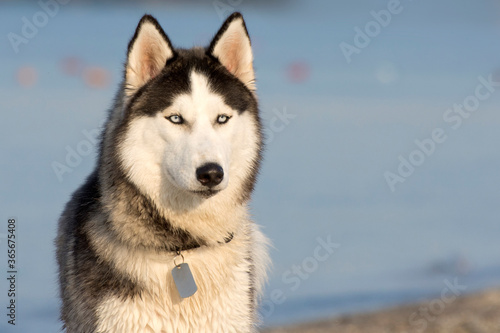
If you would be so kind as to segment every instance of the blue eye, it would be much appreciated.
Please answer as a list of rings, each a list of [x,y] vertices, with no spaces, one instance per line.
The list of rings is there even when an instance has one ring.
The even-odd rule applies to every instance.
[[[167,119],[174,124],[183,124],[184,122],[184,118],[183,120],[182,116],[174,114],[165,118]]]
[[[218,116],[217,121],[218,124],[224,124],[228,122],[228,121],[231,117],[228,116],[224,114],[222,114]]]

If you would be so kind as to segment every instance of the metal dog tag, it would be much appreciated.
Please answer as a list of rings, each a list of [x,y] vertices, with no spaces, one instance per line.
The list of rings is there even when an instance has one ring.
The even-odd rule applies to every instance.
[[[180,296],[183,298],[191,297],[197,290],[197,286],[188,264],[183,262],[182,264],[175,266],[172,270],[172,274],[175,284]]]

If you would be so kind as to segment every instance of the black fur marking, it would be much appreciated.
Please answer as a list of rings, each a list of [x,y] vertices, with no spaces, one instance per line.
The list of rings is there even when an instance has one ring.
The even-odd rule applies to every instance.
[[[134,198],[134,201],[130,203],[127,214],[138,223],[142,222],[149,230],[151,239],[156,239],[160,246],[156,245],[140,244],[143,248],[153,249],[157,251],[163,251],[172,252],[178,249],[187,250],[200,247],[207,244],[203,240],[195,239],[191,234],[184,230],[178,228],[174,228],[168,220],[163,217],[153,203],[141,193],[134,184],[128,182],[121,184],[121,191],[126,191],[128,196]]]
[[[61,318],[66,324],[67,331],[84,331],[93,332],[96,328],[98,314],[95,312],[100,301],[106,295],[114,295],[122,297],[133,297],[141,293],[141,288],[127,277],[117,271],[96,254],[89,241],[89,235],[86,229],[88,221],[101,210],[99,185],[97,173],[93,172],[82,187],[74,193],[72,200],[68,204],[61,218],[66,221],[61,226],[57,241],[58,246],[57,257],[60,269],[59,273],[61,298],[65,304],[62,309]],[[68,323],[80,323],[81,327],[68,326]]]
[[[229,243],[234,237],[234,233],[231,232],[228,237],[224,238],[224,242],[227,243]],[[219,242],[219,244],[224,244],[221,242]]]
[[[257,306],[255,299],[256,297],[255,292],[256,294],[255,285],[255,269],[253,260],[252,255],[250,252],[248,256],[246,259],[249,263],[249,269],[247,273],[248,273],[250,285],[248,292],[249,301],[250,301],[251,312],[255,314],[256,316]],[[254,318],[254,320],[256,319],[258,318]]]
[[[133,96],[131,101],[127,110],[127,116],[133,117],[146,115],[152,116],[170,106],[173,102],[174,98],[182,94],[187,94],[191,92],[190,74],[193,70],[207,77],[210,88],[212,92],[221,96],[226,104],[240,113],[247,111],[257,113],[257,103],[254,96],[243,83],[227,71],[228,70],[216,60],[215,61],[199,50],[185,50],[179,49],[176,58],[167,64],[160,74],[145,85]]]
[[[227,105],[241,113],[247,110],[251,110],[256,109],[256,102],[254,96],[242,82],[231,74],[227,70],[224,66],[220,65],[216,70],[211,71],[206,67],[204,67],[204,71],[199,70],[208,77],[209,85],[212,92],[221,95]]]

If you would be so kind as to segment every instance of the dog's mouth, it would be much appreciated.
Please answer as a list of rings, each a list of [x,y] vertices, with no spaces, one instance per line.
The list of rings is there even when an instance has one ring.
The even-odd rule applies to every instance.
[[[220,192],[220,190],[208,189],[207,190],[193,191],[190,192],[197,194],[195,195],[198,195],[207,198],[211,197]]]
[[[218,189],[211,187],[213,188],[206,187],[205,189],[193,190],[179,185],[175,180],[175,178],[169,170],[168,169],[166,170],[167,178],[170,180],[174,186],[180,189],[204,198],[209,198],[217,194],[223,190],[224,188],[219,187]]]

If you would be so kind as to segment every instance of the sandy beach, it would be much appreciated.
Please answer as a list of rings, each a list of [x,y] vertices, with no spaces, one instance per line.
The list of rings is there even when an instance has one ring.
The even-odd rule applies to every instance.
[[[371,313],[344,316],[291,326],[287,326],[265,329],[261,333],[324,333],[328,332],[341,333],[387,333],[392,332],[417,333],[442,333],[446,332],[457,333],[489,333],[500,332],[500,289],[496,289],[458,297],[447,295],[416,304],[403,306]]]

